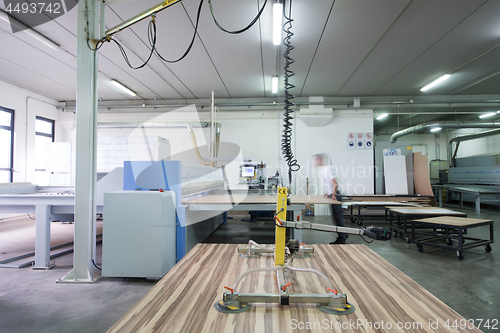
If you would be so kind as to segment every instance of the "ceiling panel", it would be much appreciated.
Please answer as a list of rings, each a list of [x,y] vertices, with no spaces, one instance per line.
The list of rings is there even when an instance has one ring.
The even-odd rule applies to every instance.
[[[303,87],[307,77],[317,49],[321,39],[323,31],[334,3],[332,0],[316,0],[314,3],[314,10],[311,10],[311,4],[305,1],[294,1],[292,11],[292,31],[294,35],[291,38],[291,44],[294,48],[290,53],[291,58],[296,61],[289,67],[295,74],[289,81],[296,86],[293,93],[297,96],[301,96]],[[281,79],[283,79],[284,69],[284,63],[283,54],[285,47],[281,45],[278,71]],[[268,25],[267,29],[263,30],[263,36],[266,31],[269,36],[272,27]],[[282,36],[284,39],[285,35],[283,32]],[[275,53],[275,49],[270,51]],[[313,78],[313,83],[316,79],[317,78]],[[279,94],[283,94],[282,90]]]
[[[61,96],[69,98],[74,98],[75,90],[48,77],[43,76],[11,61],[5,59],[0,56],[0,80],[10,83],[20,87],[43,95],[50,98],[57,99]],[[44,89],[51,86],[52,90]]]
[[[465,61],[499,40],[500,34],[500,1],[488,1],[469,16],[454,29],[442,38],[403,70],[395,76],[381,88],[377,90],[376,95],[384,95],[391,94],[395,95],[426,94],[446,94],[451,92],[455,84],[451,79],[425,93],[420,93],[419,89],[444,74],[452,70]],[[482,61],[481,57],[478,61]]]
[[[291,92],[298,96],[352,97],[360,95],[362,106],[368,95],[379,96],[382,101],[391,101],[391,96],[428,96],[432,99],[467,94],[495,94],[492,99],[500,99],[500,67],[497,60],[500,55],[500,46],[482,55],[500,41],[500,1],[471,0],[315,0],[313,4],[305,0],[294,0],[292,10],[293,24],[292,57],[295,61],[291,68],[295,73],[290,82],[298,87]],[[217,29],[210,15],[208,4],[205,0],[198,33],[191,53],[181,62],[174,64],[164,63],[154,56],[146,67],[140,70],[129,69],[115,44],[107,43],[100,49],[99,70],[99,97],[104,100],[179,99],[208,98],[214,89],[216,98],[251,98],[260,99],[273,96],[270,92],[270,78],[277,73],[283,78],[283,46],[279,51],[271,42],[271,0],[258,23],[246,33],[230,36]],[[58,100],[74,100],[76,96],[77,12],[76,8],[56,20],[37,27],[40,32],[61,45],[61,51],[53,51],[24,33],[11,34],[9,24],[0,21],[0,44],[0,79]],[[180,56],[184,52],[192,37],[199,0],[184,0],[157,15],[158,33],[158,48],[165,57],[172,58]],[[254,16],[265,0],[213,0],[214,10],[221,24],[231,29],[244,27]],[[148,56],[147,24],[148,19],[115,35],[126,47],[132,64],[138,64]],[[162,0],[140,0],[115,5],[107,9],[106,27],[110,27],[158,3]],[[488,109],[477,103],[472,107],[431,105],[405,105],[385,111],[387,104],[376,104],[375,111],[426,113],[459,109],[474,112]],[[421,87],[443,74],[458,67],[476,56],[476,59],[455,71],[452,79],[431,91],[419,93]],[[109,82],[113,77],[140,94],[134,98],[115,89]],[[416,116],[411,121],[422,121],[428,118]],[[282,88],[276,98],[284,97]]]
[[[248,30],[240,34],[229,34],[222,31],[216,26],[210,13],[208,5],[203,10],[198,33],[208,54],[230,97],[252,97],[265,95],[261,48],[261,33],[258,23]],[[240,0],[234,0],[230,2],[214,0],[212,2],[215,16],[220,25],[230,31],[240,30],[249,24],[257,14],[263,3],[254,1]],[[191,1],[184,4],[194,22],[198,5],[197,1]],[[272,22],[272,6],[267,6],[261,17],[261,21]],[[267,44],[273,42],[265,36]],[[217,91],[217,96],[221,92]]]
[[[334,4],[333,12],[330,17],[310,71],[300,96],[318,95],[335,96],[348,79],[390,27],[409,3],[409,1],[395,0],[374,1],[368,0],[337,0]]]
[[[343,96],[372,95],[384,84],[455,27],[473,11],[482,5],[485,1],[454,0],[440,1],[430,0],[424,1],[412,1],[349,79],[338,93]],[[443,11],[447,12],[446,16],[442,15]]]

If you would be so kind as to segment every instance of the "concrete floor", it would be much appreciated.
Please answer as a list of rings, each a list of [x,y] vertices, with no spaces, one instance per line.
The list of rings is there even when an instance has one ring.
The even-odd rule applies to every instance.
[[[66,255],[55,259],[56,267],[47,271],[33,270],[29,268],[15,269],[0,268],[0,332],[18,333],[17,332],[57,333],[72,332],[84,333],[105,332],[139,300],[154,285],[155,281],[140,279],[112,278],[101,278],[97,284],[55,284],[56,280],[70,271],[72,267],[72,255]],[[485,253],[483,246],[465,251],[465,258],[462,262],[457,259],[454,251],[426,247],[423,253],[418,252],[415,244],[408,244],[400,238],[385,242],[373,242],[369,247],[467,319],[483,319],[496,320],[496,329],[481,327],[484,332],[498,332],[500,326],[500,262],[497,258],[499,251],[494,243],[492,253]],[[245,243],[250,239],[263,243],[274,243],[274,227],[272,221],[242,222],[239,215],[213,233],[205,242]],[[11,251],[23,249],[28,253],[34,246],[34,241],[28,237],[18,238],[20,228],[26,230],[28,222],[19,223],[19,229],[14,225],[0,225],[0,259],[8,256]],[[483,208],[481,214],[476,214],[472,207],[463,209],[451,204],[448,208],[466,212],[469,217],[493,219],[495,223],[495,238],[500,237],[500,212],[496,209]],[[331,242],[336,238],[335,234],[312,231],[304,231],[304,242],[311,244],[322,244]],[[53,223],[52,234],[54,238],[64,241],[63,233],[72,240],[71,230],[66,227],[57,226]],[[329,216],[306,217],[308,221],[316,223],[331,223]],[[486,237],[487,233],[486,227],[469,231],[472,236]],[[347,243],[364,243],[360,237],[350,236]],[[98,246],[97,265],[101,263],[100,246]],[[348,222],[346,226],[355,226]],[[374,224],[384,226],[380,222]]]

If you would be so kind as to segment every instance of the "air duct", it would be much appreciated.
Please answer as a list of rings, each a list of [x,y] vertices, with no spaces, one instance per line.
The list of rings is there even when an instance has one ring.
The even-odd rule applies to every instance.
[[[439,127],[443,129],[448,128],[500,128],[500,122],[472,122],[450,121],[442,121],[444,122],[431,123],[427,123],[418,125],[399,131],[395,133],[391,136],[391,142],[393,143],[397,141],[401,137],[412,134],[421,132],[432,128]]]
[[[460,142],[465,141],[481,138],[494,135],[500,134],[500,129],[493,129],[495,130],[491,130],[464,136],[456,137],[450,140],[449,139],[448,150],[448,164],[451,168],[456,166],[454,162],[455,159],[457,154]],[[456,145],[453,153],[453,148],[452,146],[455,141]]]

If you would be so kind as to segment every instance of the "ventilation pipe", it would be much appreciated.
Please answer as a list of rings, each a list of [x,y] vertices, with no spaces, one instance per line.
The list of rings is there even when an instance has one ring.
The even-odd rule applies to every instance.
[[[435,160],[440,160],[440,135],[438,132],[435,136]]]
[[[196,139],[195,134],[193,130],[189,124],[187,126],[188,131],[189,131],[194,149],[197,160],[203,165],[214,167],[214,162],[212,161],[208,161],[204,159],[203,158],[200,153],[199,150]]]
[[[401,137],[412,134],[421,132],[432,128],[439,127],[443,129],[448,128],[456,128],[454,129],[463,128],[500,128],[500,122],[472,122],[450,121],[443,121],[445,122],[430,123],[422,124],[415,126],[399,131],[395,133],[391,136],[391,142],[393,143],[397,141]]]
[[[454,162],[457,154],[460,143],[460,142],[465,141],[481,138],[494,135],[500,134],[500,129],[493,129],[495,130],[491,130],[464,136],[458,137],[452,138],[454,139],[449,140],[448,149],[448,165],[451,167],[456,167],[455,162]],[[455,150],[453,152],[453,142],[456,142]]]

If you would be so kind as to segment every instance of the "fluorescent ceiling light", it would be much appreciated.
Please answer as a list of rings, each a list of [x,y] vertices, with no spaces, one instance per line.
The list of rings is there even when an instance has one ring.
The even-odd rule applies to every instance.
[[[487,113],[479,116],[479,118],[487,118],[493,116],[497,114],[497,112],[489,112],[491,113]]]
[[[38,32],[29,27],[23,23],[19,21],[2,10],[0,10],[0,18],[6,22],[25,32],[29,35],[43,43],[49,47],[55,50],[59,50],[60,46],[54,42]]]
[[[119,82],[115,80],[111,80],[110,82],[114,85],[119,88],[123,91],[127,93],[132,96],[136,96],[136,93],[131,90]]]
[[[439,127],[434,127],[436,128],[433,128],[429,131],[433,132],[437,132],[441,130],[443,128]]]
[[[278,92],[278,78],[277,76],[273,76],[272,79],[272,93],[275,94]]]
[[[450,77],[452,75],[448,74],[445,74],[436,80],[420,89],[421,91],[425,91],[444,81]]]
[[[388,113],[384,113],[375,118],[378,120],[381,120],[387,117],[388,115]]]
[[[280,45],[281,43],[282,20],[283,14],[283,8],[281,3],[277,2],[273,4],[273,44],[276,45]]]

